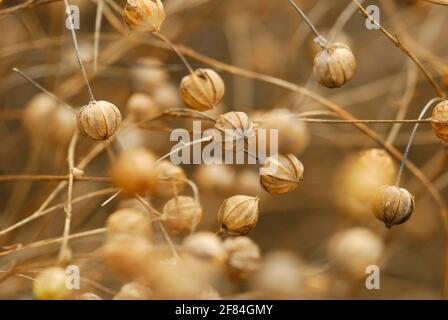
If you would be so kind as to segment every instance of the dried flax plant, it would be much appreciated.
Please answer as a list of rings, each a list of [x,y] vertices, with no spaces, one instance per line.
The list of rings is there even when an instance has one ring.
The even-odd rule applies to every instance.
[[[448,10],[446,1],[378,1],[381,17],[377,22],[361,0],[336,1],[330,6],[320,0],[224,1],[137,0],[57,1],[30,0],[19,3],[7,0],[0,3],[0,29],[12,30],[0,40],[0,140],[0,298],[15,299],[261,299],[448,298],[448,212],[446,204],[446,143],[448,139],[448,64],[442,41]],[[242,138],[247,158],[259,160],[257,165],[192,164],[175,165],[170,156],[213,142],[229,140],[233,146]],[[262,159],[250,150],[246,136],[224,134],[229,129],[239,132],[278,131],[278,154]],[[204,135],[173,149],[169,135],[176,127],[191,130],[192,120],[200,121]],[[367,269],[373,265],[381,268],[381,290],[369,290],[365,283]],[[79,270],[79,287],[67,287],[68,271]],[[80,8],[82,29],[75,28],[73,6]],[[257,140],[257,146],[275,147],[277,140]]]

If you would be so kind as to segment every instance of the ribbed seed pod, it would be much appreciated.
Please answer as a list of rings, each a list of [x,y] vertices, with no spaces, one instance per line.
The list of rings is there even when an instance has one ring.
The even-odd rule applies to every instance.
[[[448,142],[448,100],[446,100],[441,102],[435,106],[432,112],[431,122],[434,133],[441,139],[446,142]]]
[[[260,198],[244,195],[236,195],[224,200],[219,209],[218,214],[218,220],[221,225],[221,229],[232,235],[244,235],[250,232],[257,224],[259,216],[258,203]]]
[[[60,300],[66,298],[69,294],[69,290],[66,285],[67,275],[64,269],[57,267],[52,267],[42,271],[35,279],[33,283],[33,293],[35,297],[39,300]]]
[[[285,155],[277,154],[279,155],[272,156],[266,159],[263,166],[260,170],[260,182],[262,186],[267,192],[275,194],[284,194],[292,191],[296,189],[303,178],[304,170],[304,166],[294,155],[290,154]]]
[[[114,163],[111,169],[111,176],[115,184],[119,187],[123,189],[125,193],[129,194],[153,192],[156,181],[157,174],[154,165],[156,158],[152,153],[143,149],[132,149],[134,150],[127,151],[121,154]]]
[[[218,105],[223,99],[225,91],[225,85],[218,73],[211,69],[196,69],[193,74],[186,75],[182,80],[180,86],[180,95],[183,101],[191,108],[200,111],[204,111],[212,109]]]
[[[234,143],[254,133],[255,124],[251,121],[246,113],[242,112],[237,112],[233,111],[218,116],[216,120],[214,127],[216,129],[214,135],[214,141],[216,142],[225,143],[226,148],[229,149],[234,148]]]
[[[159,111],[157,106],[154,100],[148,95],[144,93],[135,93],[130,96],[127,102],[126,107],[128,114],[132,119],[134,121],[138,122],[152,118],[158,115]]]
[[[145,56],[136,60],[135,64],[130,71],[132,79],[134,90],[146,93],[150,93],[152,98],[156,101],[156,103],[160,104],[158,100],[154,95],[154,90],[158,90],[159,87],[169,84],[169,74],[164,66],[162,61],[154,57],[150,56]],[[177,87],[175,91],[177,97]],[[174,106],[170,106],[171,108]]]
[[[114,104],[106,101],[92,101],[87,105],[82,107],[78,114],[78,127],[83,134],[95,140],[106,140],[113,136],[119,128],[121,124],[122,118],[120,111]]]
[[[116,211],[107,218],[106,227],[108,236],[114,236],[118,234],[123,234],[139,236],[150,237],[152,231],[151,227],[151,223],[147,215],[141,211],[136,209],[130,208],[124,208]]]
[[[36,95],[30,100],[26,106],[23,118],[24,124],[30,134],[32,139],[37,139],[42,142],[52,143],[57,145],[62,144],[67,144],[70,140],[74,133],[76,128],[76,116],[74,112],[68,108],[60,105],[51,97],[46,94],[42,93]]]
[[[329,88],[337,88],[341,87],[354,76],[356,67],[356,60],[350,48],[346,45],[342,43],[334,43],[323,49],[314,57],[314,66],[313,71],[319,83]]]
[[[259,268],[261,260],[260,248],[254,241],[247,237],[244,236],[240,237],[229,238],[224,241],[224,248],[228,256],[227,265],[227,273],[232,280],[241,280],[247,277],[251,273]]]
[[[123,13],[124,19],[127,25],[132,29],[140,31],[155,32],[160,31],[162,23],[165,19],[165,10],[162,1],[158,0],[127,0]]]
[[[164,205],[162,218],[166,226],[174,233],[186,233],[190,232],[198,225],[201,220],[202,216],[202,208],[200,204],[193,198],[186,196],[179,196],[170,200]]]
[[[157,164],[155,168],[157,176],[157,182],[154,187],[154,195],[167,198],[175,196],[176,192],[178,194],[182,192],[184,188],[187,178],[184,170],[180,166],[172,164],[169,160],[163,160]]]
[[[375,197],[372,203],[372,210],[376,217],[385,223],[386,227],[390,228],[394,225],[400,224],[406,222],[411,217],[414,206],[414,198],[406,189],[391,185],[387,185],[379,188]]]
[[[183,244],[183,248],[191,255],[208,261],[222,263],[226,260],[227,254],[224,248],[221,240],[215,233],[206,231],[204,232],[198,232],[190,235],[184,239]]]

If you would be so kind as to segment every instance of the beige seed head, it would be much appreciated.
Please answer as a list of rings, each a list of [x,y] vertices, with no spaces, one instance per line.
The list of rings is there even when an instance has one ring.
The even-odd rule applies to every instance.
[[[129,282],[131,283],[127,283],[121,287],[120,291],[113,297],[113,300],[149,300],[153,298],[153,293],[151,289],[143,285],[136,282]]]
[[[72,110],[60,105],[52,98],[46,94],[41,93],[36,95],[30,100],[26,106],[23,118],[24,124],[33,139],[57,145],[68,143],[72,137],[76,129],[76,115]]]
[[[198,184],[201,191],[208,193],[227,193],[231,191],[234,186],[236,177],[235,170],[230,166],[222,164],[202,164],[197,169],[194,176],[195,180]]]
[[[82,107],[78,114],[78,125],[80,132],[94,140],[106,140],[113,136],[119,128],[121,124],[122,118],[120,111],[116,106],[109,102],[105,101],[92,101],[87,105]]]
[[[350,48],[346,45],[342,43],[335,43],[323,49],[314,57],[314,66],[313,71],[319,83],[329,88],[337,88],[341,87],[353,77],[356,69],[356,60]]]
[[[200,204],[193,198],[186,196],[179,196],[170,200],[164,205],[162,218],[168,228],[174,233],[187,233],[192,231],[198,225],[201,220],[202,216],[202,208]]]
[[[233,111],[218,116],[214,128],[216,129],[214,133],[214,138],[216,142],[225,143],[225,149],[234,148],[235,142],[245,138],[255,133],[254,131],[255,125],[249,118],[247,114],[243,112],[237,112]]]
[[[414,198],[406,189],[391,185],[386,185],[379,188],[375,197],[372,203],[372,210],[376,217],[385,223],[386,227],[390,228],[394,225],[402,224],[410,218],[412,214],[414,206]]]
[[[333,259],[336,265],[343,273],[356,278],[365,276],[365,270],[368,265],[378,265],[384,249],[384,245],[382,239],[370,230],[359,227],[355,227],[341,231],[333,235],[330,240],[328,246],[328,254],[330,259]]]
[[[135,90],[141,92],[150,93],[151,95],[158,104],[160,104],[158,100],[154,95],[153,97],[154,90],[158,90],[159,86],[164,86],[169,83],[169,75],[167,71],[163,66],[163,62],[158,59],[151,56],[148,56],[137,59],[135,64],[131,70],[132,82]],[[177,88],[175,91],[177,97]]]
[[[111,169],[111,176],[115,184],[119,187],[124,190],[125,193],[133,195],[137,193],[153,192],[155,186],[157,174],[155,170],[154,165],[156,158],[153,154],[146,150],[138,148],[122,153],[116,160]]]
[[[144,120],[152,118],[158,115],[159,111],[157,106],[153,99],[148,95],[144,93],[136,93],[131,95],[127,102],[126,107],[128,114],[132,119],[133,121],[140,122]]]
[[[128,208],[124,208],[116,211],[107,218],[106,227],[108,236],[113,236],[121,234],[128,235],[132,235],[146,237],[150,237],[152,233],[151,223],[147,215],[141,211],[136,209]]]
[[[227,265],[227,270],[229,277],[233,280],[241,280],[245,278],[254,271],[259,268],[261,261],[261,255],[259,246],[254,241],[247,237],[239,237],[229,238],[224,241],[224,248],[228,256]]]
[[[132,29],[144,32],[157,32],[161,30],[161,26],[165,19],[165,10],[162,1],[158,0],[127,0],[123,13],[124,19],[128,27]]]
[[[40,272],[33,282],[33,293],[37,300],[61,300],[65,298],[69,295],[69,290],[66,284],[67,276],[64,269],[57,267],[51,267]]]
[[[222,240],[214,233],[205,231],[206,232],[198,232],[190,235],[184,239],[183,243],[183,247],[185,251],[194,256],[204,260],[213,262],[222,263],[226,260],[227,254],[223,246]]]
[[[157,164],[155,168],[157,176],[157,182],[154,188],[154,195],[160,197],[169,198],[174,196],[182,192],[185,186],[186,181],[187,177],[184,170],[180,166],[172,164],[169,160],[163,160]]]
[[[200,111],[204,111],[212,109],[218,105],[224,97],[225,89],[225,85],[220,75],[211,69],[196,69],[193,74],[186,75],[182,80],[180,86],[180,95],[183,101],[191,108]]]
[[[221,225],[221,229],[232,235],[244,235],[250,232],[257,224],[259,216],[258,203],[260,198],[244,195],[236,195],[224,200],[219,209],[218,214],[218,220]]]
[[[433,130],[437,137],[438,137],[443,140],[443,141],[448,142],[448,100],[446,100],[441,102],[435,106],[432,112],[431,122]]]
[[[283,155],[279,154],[279,155],[272,156],[266,159],[264,164],[260,171],[260,182],[262,186],[267,192],[275,194],[284,194],[292,191],[296,189],[303,178],[304,170],[303,164],[292,154]]]

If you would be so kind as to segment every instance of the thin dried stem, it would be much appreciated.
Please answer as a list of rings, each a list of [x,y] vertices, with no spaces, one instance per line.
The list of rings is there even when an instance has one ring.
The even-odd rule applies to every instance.
[[[39,182],[56,181],[69,181],[69,175],[4,175],[0,177],[0,183],[3,182],[29,181]],[[74,177],[74,181],[83,182],[102,182],[107,183],[111,182],[111,178],[109,177],[80,176],[82,177]]]
[[[104,4],[104,0],[97,0],[97,7],[95,23],[94,45],[94,52],[93,63],[94,71],[97,72],[98,70],[98,62],[99,46],[100,42],[101,28],[103,12]]]

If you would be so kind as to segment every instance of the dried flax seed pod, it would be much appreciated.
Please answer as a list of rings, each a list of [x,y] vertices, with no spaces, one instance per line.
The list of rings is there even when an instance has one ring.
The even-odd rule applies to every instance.
[[[88,105],[82,107],[78,114],[78,125],[80,132],[94,140],[106,140],[113,136],[119,128],[121,124],[122,118],[120,111],[114,104],[106,101],[90,101]]]
[[[227,264],[227,272],[230,278],[231,279],[237,281],[244,279],[250,274],[259,268],[261,261],[260,247],[248,237],[242,236],[240,237],[229,238],[224,241],[224,248],[228,255]]]
[[[157,196],[167,198],[173,197],[177,194],[182,192],[185,186],[187,177],[184,170],[180,166],[172,164],[169,160],[163,160],[157,164],[155,168],[157,176],[157,182],[154,188],[154,195]]]
[[[108,217],[106,224],[107,233],[109,237],[121,234],[133,235],[138,236],[146,237],[150,237],[152,233],[151,224],[150,220],[146,214],[139,210],[130,208],[126,208],[124,209],[120,209],[116,211]]]
[[[259,198],[245,195],[236,195],[224,200],[219,209],[218,214],[218,220],[221,225],[222,230],[232,235],[244,235],[248,233],[253,229],[254,229],[258,221],[259,215],[259,211],[258,206]]]
[[[390,228],[394,225],[402,224],[410,218],[412,214],[414,206],[414,198],[406,189],[391,185],[387,185],[379,188],[375,197],[372,203],[372,210],[376,217],[385,223],[386,227]]]
[[[127,111],[132,120],[138,122],[155,117],[159,114],[158,106],[150,96],[144,93],[133,93],[128,100],[126,106]]]
[[[166,203],[163,208],[163,212],[162,219],[171,232],[179,234],[191,232],[198,225],[201,220],[202,216],[202,208],[200,204],[193,198],[186,196],[178,196],[173,198]]]
[[[437,104],[434,108],[432,112],[431,122],[433,130],[437,137],[441,139],[446,142],[448,142],[448,99]]]
[[[268,192],[274,194],[284,194],[292,191],[296,189],[303,178],[304,170],[304,166],[294,155],[290,154],[285,155],[277,154],[279,155],[272,156],[266,159],[264,164],[260,171],[260,182],[263,188]]]
[[[319,83],[329,88],[340,88],[354,76],[356,67],[356,60],[350,48],[345,44],[337,42],[322,49],[315,57],[313,71]]]
[[[156,102],[160,104],[158,100],[154,95],[153,97],[154,90],[158,90],[159,87],[164,85],[169,84],[169,75],[166,69],[165,69],[162,61],[156,58],[149,56],[148,56],[137,59],[136,63],[131,70],[132,82],[135,90],[151,94]],[[175,91],[177,97],[177,88]]]
[[[378,265],[384,249],[384,244],[381,238],[370,230],[359,227],[342,230],[331,237],[328,246],[328,254],[331,259],[333,259],[337,267],[344,273],[349,276],[357,278],[365,276],[365,270],[368,265]]]
[[[76,115],[72,110],[60,105],[51,97],[43,93],[41,93],[36,95],[27,103],[23,118],[24,124],[33,139],[58,145],[68,143],[74,134],[76,127]]]
[[[40,272],[33,282],[33,293],[37,300],[61,300],[65,298],[69,295],[69,290],[66,284],[67,276],[64,269],[57,267],[51,267]]]
[[[151,289],[143,285],[136,282],[131,282],[123,285],[120,290],[113,298],[113,300],[149,300],[153,298],[153,293]]]
[[[125,193],[133,195],[133,194],[138,193],[153,192],[156,181],[157,174],[154,168],[154,164],[157,158],[151,153],[144,149],[138,148],[122,153],[116,160],[111,169],[111,176],[115,184],[119,187],[123,189]]]
[[[183,240],[183,248],[191,255],[207,261],[215,262],[220,263],[224,263],[227,257],[227,254],[223,246],[223,242],[215,233],[206,231],[204,232],[198,232],[190,235]]]
[[[218,116],[214,128],[216,129],[214,135],[215,141],[218,142],[225,143],[226,148],[233,148],[235,142],[254,134],[255,124],[251,121],[246,113],[242,112],[237,112],[233,111]]]
[[[215,108],[223,99],[225,91],[225,85],[218,73],[211,69],[196,69],[193,74],[189,74],[182,79],[180,86],[180,95],[183,101],[191,108],[200,111],[206,111]]]
[[[162,1],[158,0],[127,0],[124,10],[123,14],[126,25],[130,28],[138,31],[147,32],[156,32],[160,31],[162,23],[165,19],[165,10]]]

